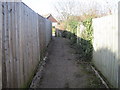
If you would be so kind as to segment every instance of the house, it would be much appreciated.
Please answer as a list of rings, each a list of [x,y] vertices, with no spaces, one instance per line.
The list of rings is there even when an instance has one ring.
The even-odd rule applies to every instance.
[[[52,22],[52,26],[56,27],[58,23],[58,21],[50,14],[43,16]]]

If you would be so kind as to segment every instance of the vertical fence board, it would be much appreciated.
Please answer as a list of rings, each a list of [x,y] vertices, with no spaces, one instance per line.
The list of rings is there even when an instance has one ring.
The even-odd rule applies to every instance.
[[[117,15],[112,15],[108,16],[100,18],[94,19],[93,22],[94,37],[93,44],[94,49],[93,56],[93,61],[95,65],[101,72],[111,84],[112,85],[117,88],[118,86],[118,23],[117,19],[118,21]],[[101,28],[100,26],[101,24]]]
[[[0,2],[0,89],[2,89],[2,2]]]
[[[21,2],[20,5],[20,9],[19,7],[20,11],[19,14],[20,12],[20,17],[18,18],[20,18],[19,22],[20,28],[19,26],[20,32],[19,32],[20,46],[20,73],[21,77],[20,78],[21,82],[21,86],[23,86],[24,80],[24,72],[23,67],[24,69],[23,65],[24,67],[23,58],[23,33],[22,35],[23,29],[23,18],[24,20],[23,15],[23,6]]]
[[[2,78],[2,88],[5,88],[7,85],[7,77],[6,73],[7,75],[6,71],[6,67],[5,54],[5,49],[4,51],[5,47],[4,45],[5,43],[5,31],[4,33],[5,29],[5,24],[4,26],[5,20],[5,9],[4,11],[5,7],[4,9],[5,6],[3,2],[2,4],[2,19],[3,17],[2,21],[3,19],[2,24],[2,76],[5,76],[3,77]]]
[[[8,13],[7,10],[8,12],[8,7],[7,9],[8,6],[6,2],[4,4],[4,48],[5,60],[6,64],[5,62],[6,68],[6,72],[7,78],[6,76],[7,80],[7,85],[6,86],[10,87],[10,73],[9,70],[10,72],[9,67],[9,50],[8,41],[9,37],[8,32],[8,15],[7,17]]]

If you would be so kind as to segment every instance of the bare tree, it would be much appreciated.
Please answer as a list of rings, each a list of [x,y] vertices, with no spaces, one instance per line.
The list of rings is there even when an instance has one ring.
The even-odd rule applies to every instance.
[[[76,7],[76,2],[73,0],[60,0],[54,5],[55,9],[59,15],[59,19],[62,20],[66,20],[71,14],[72,16],[74,12],[74,8]]]
[[[55,3],[54,7],[58,14],[59,20],[65,20],[69,18],[69,16],[80,16],[85,13],[90,13],[91,10],[92,12],[91,13],[94,11],[96,14],[98,12],[97,7],[99,6],[100,9],[100,4],[94,1],[89,2],[85,1],[75,0],[60,0],[56,3]]]
[[[115,5],[111,7],[109,2],[106,1],[108,0],[103,1],[104,3],[104,5],[102,5],[99,1],[95,0],[97,1],[93,0],[83,0],[85,1],[79,0],[58,0],[58,2],[54,4],[54,7],[58,14],[58,17],[56,17],[60,20],[66,20],[71,16],[81,16],[86,14],[87,16],[87,14],[91,15],[95,17],[99,17],[107,15],[112,13],[112,9]]]

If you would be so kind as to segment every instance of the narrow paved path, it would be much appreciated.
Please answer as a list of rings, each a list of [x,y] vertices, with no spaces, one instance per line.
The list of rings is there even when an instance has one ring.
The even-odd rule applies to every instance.
[[[74,53],[73,55],[74,50],[73,49],[69,47],[69,40],[62,38],[55,37],[51,43],[48,49],[48,61],[45,68],[42,81],[40,83],[40,88],[81,88],[86,86],[87,84],[87,79],[86,75],[82,72],[80,67],[77,67],[76,63],[75,65],[75,58],[76,60]]]
[[[69,46],[70,42],[69,40],[64,38],[54,37],[48,48],[48,58],[46,62],[46,66],[45,64],[42,75],[41,72],[41,68],[39,68],[37,73],[34,78],[30,87],[33,88],[86,88],[90,87],[99,88],[103,87],[104,88],[103,84],[100,83],[102,82],[98,79],[90,68],[90,66],[88,65],[77,64],[76,61],[76,57],[75,50]],[[89,72],[86,72],[87,71]],[[92,71],[92,74],[91,72]]]

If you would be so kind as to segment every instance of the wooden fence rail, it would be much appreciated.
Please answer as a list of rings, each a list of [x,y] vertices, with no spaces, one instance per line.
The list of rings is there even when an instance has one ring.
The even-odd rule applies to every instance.
[[[0,80],[2,76],[2,81],[0,81],[1,86],[3,87],[1,88],[15,88],[26,87],[29,83],[39,62],[42,57],[39,55],[44,55],[41,53],[44,53],[45,49],[48,45],[51,39],[52,31],[52,25],[50,21],[44,18],[36,13],[28,7],[28,6],[21,2],[2,2],[4,3],[0,3],[0,62]]]

